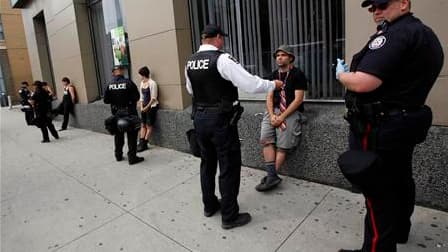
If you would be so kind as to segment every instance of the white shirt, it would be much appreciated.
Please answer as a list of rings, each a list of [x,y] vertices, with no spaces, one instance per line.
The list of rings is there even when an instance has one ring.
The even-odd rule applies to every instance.
[[[139,90],[140,94],[140,100],[142,103],[144,98],[142,92],[142,88],[147,88],[149,85],[150,91],[150,101],[153,100],[155,100],[154,101],[151,106],[151,108],[156,106],[159,104],[158,99],[158,90],[157,83],[153,80],[150,77],[148,81],[149,83],[150,84],[144,83],[146,82],[141,81]]]
[[[251,74],[244,69],[239,63],[234,60],[231,55],[227,53],[222,53],[219,57],[217,61],[217,68],[222,78],[231,82],[235,87],[239,88],[248,93],[262,93],[271,91],[275,90],[275,83],[272,81],[262,79],[259,77]],[[207,44],[202,44],[197,52],[206,51],[215,51],[219,50],[215,46]],[[192,86],[187,73],[187,69],[185,68],[186,87],[189,94],[193,94]]]

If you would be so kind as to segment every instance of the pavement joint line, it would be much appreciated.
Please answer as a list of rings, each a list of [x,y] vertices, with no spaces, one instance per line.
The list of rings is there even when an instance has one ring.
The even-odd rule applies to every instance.
[[[94,232],[109,224],[118,219],[124,216],[129,214],[130,213],[123,212],[123,213],[117,216],[110,219],[96,227],[69,241],[64,244],[61,245],[53,251],[57,251],[67,246]]]
[[[191,252],[193,252],[193,250],[187,247],[167,234],[166,234],[162,232],[158,229],[138,216],[133,214],[134,213],[128,213],[132,216],[138,220],[145,225],[146,225],[158,233],[170,240],[182,247]]]
[[[120,204],[116,203],[102,194],[96,191],[95,189],[79,180],[78,178],[57,167],[57,166],[50,161],[41,155],[39,154],[37,155],[47,162],[56,169],[65,175],[71,178],[76,181],[83,186],[92,191],[104,199],[110,202],[124,212],[108,221],[107,221],[98,227],[93,229],[86,233],[63,245],[59,248],[53,251],[56,251],[68,245],[72,242],[77,240],[85,236],[111,222],[127,214],[132,216],[158,233],[182,247],[189,251],[193,251],[173,238],[159,230],[136,215],[131,212],[138,207],[143,205],[156,198],[157,198],[181,185],[199,175],[198,173],[177,184],[170,188],[156,195],[150,199],[140,204],[129,210],[122,207]]]
[[[295,228],[291,232],[280,244],[274,251],[277,252],[300,227],[308,218],[321,204],[333,190],[333,189],[330,188],[328,191],[322,198],[319,202],[319,204],[316,204],[311,210]]]
[[[75,241],[80,239],[85,236],[99,229],[104,226],[121,217],[127,214],[130,214],[127,210],[122,208],[121,206],[95,190],[90,186],[77,179],[77,178],[61,169],[56,165],[39,153],[36,155],[49,164],[55,169],[67,176],[71,178],[83,186],[92,191],[104,199],[110,202],[121,210],[122,210],[122,213],[116,216],[96,227],[68,242],[60,246],[60,247],[52,251],[56,251],[70,244]],[[16,142],[12,142],[17,145]]]
[[[158,198],[167,193],[184,184],[188,181],[193,179],[195,177],[199,175],[199,172],[194,175],[193,175],[185,180],[169,188],[164,191],[158,193],[149,199],[136,205],[136,206],[128,210],[130,211],[128,212],[133,211],[137,208],[142,206],[151,201]]]

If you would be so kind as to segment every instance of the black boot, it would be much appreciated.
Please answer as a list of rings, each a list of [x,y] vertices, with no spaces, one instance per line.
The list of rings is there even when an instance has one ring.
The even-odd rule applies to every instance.
[[[137,152],[141,152],[148,149],[148,140],[142,139],[140,139],[140,141],[137,147]]]
[[[129,165],[137,164],[138,163],[143,161],[145,159],[142,157],[135,156],[133,157],[128,157],[129,159],[128,158]]]

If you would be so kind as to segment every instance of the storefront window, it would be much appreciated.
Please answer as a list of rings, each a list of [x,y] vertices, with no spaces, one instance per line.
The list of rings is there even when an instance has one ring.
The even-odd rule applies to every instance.
[[[3,27],[1,17],[0,15],[0,40],[4,40],[5,39],[4,36]]]
[[[295,64],[303,70],[310,81],[307,99],[331,100],[341,100],[343,95],[343,89],[334,78],[334,69],[333,65],[337,57],[344,57],[345,36],[344,27],[344,21],[345,5],[343,0],[285,0],[281,1],[273,0],[190,0],[189,3],[194,51],[200,46],[200,32],[207,23],[218,23],[229,35],[225,44],[225,51],[229,52],[237,58],[249,72],[262,76],[267,76],[276,66],[272,54],[279,45],[286,44],[292,47],[297,58]],[[257,95],[239,94],[243,98],[265,99],[265,95]]]
[[[122,14],[122,0],[109,0],[105,1],[97,0],[91,0],[89,3],[89,16],[95,54],[97,76],[101,97],[107,84],[107,83],[111,81],[111,70],[114,65],[122,65],[129,69],[130,69],[129,62],[128,46],[126,30],[126,26]]]

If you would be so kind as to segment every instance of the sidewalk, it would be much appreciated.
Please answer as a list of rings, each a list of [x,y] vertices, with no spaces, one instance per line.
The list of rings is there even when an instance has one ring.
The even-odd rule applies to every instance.
[[[248,225],[230,230],[221,229],[221,214],[206,219],[203,215],[199,178],[199,159],[187,154],[155,146],[139,155],[146,157],[144,162],[131,166],[126,161],[116,162],[113,153],[113,137],[85,130],[74,128],[61,132],[59,141],[51,138],[51,143],[40,144],[41,134],[39,128],[26,126],[23,113],[16,109],[1,108],[1,251],[9,252],[22,251],[232,251],[336,251],[340,248],[356,249],[361,246],[363,234],[364,203],[363,197],[340,189],[296,179],[285,177],[279,188],[269,193],[258,193],[253,189],[265,173],[261,171],[243,167],[239,200],[241,211],[249,211],[254,219]],[[416,207],[410,239],[407,245],[400,245],[398,251],[448,251],[448,213],[420,207]],[[55,122],[58,129],[60,122]]]

